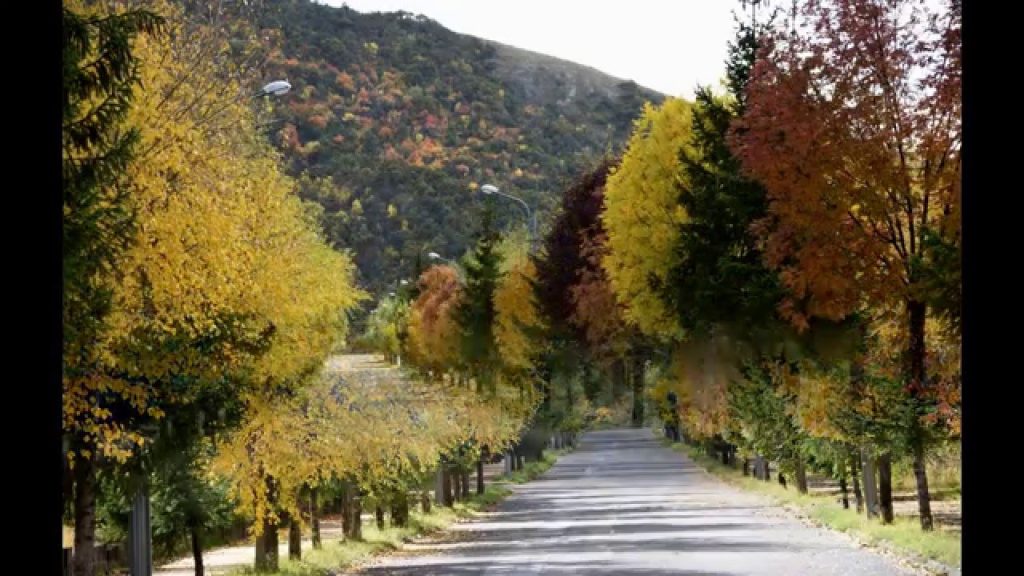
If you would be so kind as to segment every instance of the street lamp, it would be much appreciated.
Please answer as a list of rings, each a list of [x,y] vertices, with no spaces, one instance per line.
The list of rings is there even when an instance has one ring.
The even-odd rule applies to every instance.
[[[516,196],[502,192],[495,186],[491,184],[485,184],[479,189],[486,195],[498,195],[510,199],[519,203],[524,209],[526,213],[530,236],[531,248],[533,248],[536,241],[536,216],[525,201]]]
[[[435,252],[429,252],[428,257],[433,260],[440,260],[447,263],[452,263],[452,261],[448,259],[443,257],[437,253]]]
[[[464,280],[464,277],[462,269],[455,261],[445,258],[439,254],[435,252],[430,252],[426,255],[432,260],[439,260],[451,266],[455,270],[458,277],[459,277],[460,281]]]
[[[262,89],[252,96],[254,100],[262,97],[281,96],[289,92],[292,87],[290,83],[286,80],[276,80],[264,85]],[[255,128],[260,129],[267,128],[285,120],[280,118],[273,120],[257,124]]]
[[[292,87],[290,83],[286,80],[276,80],[265,85],[254,97],[269,96],[280,96],[290,91]]]

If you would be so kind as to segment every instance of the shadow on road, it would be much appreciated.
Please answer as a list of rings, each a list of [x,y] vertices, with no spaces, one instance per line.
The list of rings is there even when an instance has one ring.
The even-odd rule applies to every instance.
[[[766,575],[894,576],[903,572],[833,537],[768,512],[763,501],[730,488],[705,473],[690,460],[662,446],[647,430],[592,431],[583,438],[579,449],[565,456],[541,478],[516,488],[516,493],[481,521],[456,526],[448,538],[415,547],[424,554],[396,557],[363,569],[362,574],[377,576],[494,574],[586,574],[634,576],[679,575],[685,576]]]

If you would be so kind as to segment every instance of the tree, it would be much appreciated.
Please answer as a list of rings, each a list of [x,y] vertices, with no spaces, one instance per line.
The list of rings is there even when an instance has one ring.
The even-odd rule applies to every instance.
[[[608,236],[609,251],[602,262],[616,296],[626,307],[625,318],[646,334],[663,340],[681,337],[680,328],[661,298],[668,271],[675,263],[674,247],[678,239],[678,227],[686,218],[685,210],[678,203],[679,154],[690,138],[691,109],[687,102],[677,99],[670,99],[658,108],[646,104],[642,117],[636,121],[633,134],[620,164],[609,177],[604,194],[604,211],[600,219]]]
[[[101,354],[96,346],[112,304],[113,264],[133,239],[134,219],[123,177],[139,146],[140,133],[124,124],[139,80],[138,62],[130,41],[140,34],[159,34],[163,20],[151,11],[138,9],[105,16],[74,1],[63,6],[62,75],[62,173],[63,227],[62,258],[64,283],[62,309],[64,321],[63,358],[63,426],[69,450],[65,464],[65,501],[73,499],[76,553],[73,569],[75,576],[90,575],[94,572],[96,445],[115,438],[137,443],[138,435],[123,434],[124,428],[108,418],[109,409],[101,405],[101,397],[111,395],[126,401],[138,388],[109,386],[92,376]]]
[[[412,306],[409,323],[409,344],[412,361],[421,368],[440,374],[457,367],[459,362],[459,329],[454,316],[463,290],[459,280],[458,272],[451,266],[439,266],[435,265],[428,268],[421,274],[417,282],[419,294]]]
[[[500,275],[501,255],[498,249],[499,236],[493,227],[493,209],[489,205],[484,211],[475,246],[465,260],[465,287],[454,316],[461,329],[461,355],[469,372],[477,380],[478,392],[493,385],[493,372],[498,359],[495,337],[495,323],[496,315],[494,298]]]
[[[539,355],[542,351],[544,326],[534,292],[533,285],[536,280],[536,268],[534,263],[520,247],[513,245],[501,259],[505,269],[500,277],[493,296],[494,308],[494,337],[498,355],[505,370],[513,373],[522,374],[531,371]]]
[[[732,154],[727,141],[730,125],[742,112],[743,79],[753,64],[752,51],[740,49],[753,41],[754,30],[741,24],[736,43],[731,45],[731,58],[727,64],[729,85],[735,91],[727,97],[715,96],[708,87],[698,88],[693,113],[691,145],[680,151],[684,185],[679,185],[679,201],[689,218],[680,225],[674,267],[669,271],[665,297],[685,331],[696,337],[705,337],[715,330],[727,329],[738,337],[752,339],[768,331],[767,340],[771,340],[781,326],[776,309],[783,296],[776,272],[765,266],[759,241],[751,232],[751,225],[765,216],[767,205],[766,193],[762,186],[742,173],[739,159]]]
[[[603,190],[610,172],[617,163],[611,159],[606,158],[575,179],[562,193],[560,210],[543,241],[542,257],[536,259],[538,300],[550,326],[556,334],[572,330],[572,324],[570,318],[574,309],[571,288],[577,282],[580,271],[592,265],[581,250],[585,234],[592,233],[600,224],[601,213],[603,209]]]
[[[739,436],[751,451],[780,463],[781,470],[796,475],[798,490],[802,493],[807,493],[807,487],[803,446],[806,436],[796,423],[791,413],[794,388],[786,383],[794,376],[785,367],[771,361],[748,363],[744,368],[744,377],[728,386],[728,401],[731,422],[740,432]]]
[[[403,353],[408,335],[409,305],[404,299],[394,296],[390,296],[382,299],[378,305],[371,313],[367,321],[367,326],[363,338],[373,349],[386,355],[389,361],[393,362]]]
[[[587,231],[582,240],[580,253],[585,259],[585,266],[577,269],[577,281],[569,290],[572,304],[570,322],[583,331],[586,344],[594,357],[604,361],[617,360],[628,354],[630,346],[637,336],[635,329],[625,323],[624,316],[625,306],[616,299],[606,275],[600,265],[607,252],[607,238],[596,225]]]
[[[138,58],[138,82],[124,118],[125,128],[137,133],[138,151],[123,168],[124,199],[136,219],[127,242],[105,266],[109,303],[101,330],[66,358],[64,397],[65,434],[79,439],[70,446],[69,461],[76,465],[75,494],[76,537],[80,550],[90,550],[95,521],[95,500],[90,495],[99,465],[120,473],[139,475],[143,461],[160,458],[155,432],[166,413],[200,404],[205,394],[215,389],[238,401],[253,390],[288,387],[316,368],[346,330],[345,312],[361,297],[353,284],[349,257],[325,247],[308,210],[294,194],[294,183],[280,173],[278,161],[258,131],[253,110],[231,62],[232,47],[219,33],[185,21],[179,8],[157,2],[151,6],[166,18],[167,37],[136,36],[130,48]],[[96,7],[98,22],[117,21],[121,9]],[[78,571],[91,572],[89,553],[84,552]],[[227,405],[209,407],[215,413]],[[197,53],[211,56],[191,60]]]
[[[673,255],[660,296],[687,336],[673,361],[697,362],[707,373],[699,376],[685,366],[678,370],[684,389],[674,391],[685,400],[680,406],[690,413],[685,418],[704,438],[736,437],[745,449],[758,449],[759,444],[746,440],[744,434],[731,433],[730,426],[743,422],[740,417],[769,419],[770,426],[781,426],[781,411],[747,414],[733,406],[732,417],[727,417],[723,405],[726,390],[732,399],[734,385],[748,392],[758,387],[739,374],[753,374],[742,366],[770,362],[781,365],[786,361],[775,345],[791,339],[791,330],[776,312],[783,293],[776,272],[764,265],[760,242],[751,230],[751,225],[765,216],[767,201],[765,188],[742,172],[740,162],[730,150],[728,139],[731,124],[744,113],[746,84],[755,59],[758,33],[765,25],[740,23],[726,63],[728,93],[719,96],[706,86],[697,88],[695,104],[691,107],[690,141],[679,149],[679,176],[675,184],[679,204],[687,217],[679,224]],[[803,465],[793,452],[786,452],[787,464]],[[735,375],[736,381],[719,378],[719,374]]]
[[[935,242],[928,242],[929,235],[957,239],[960,222],[960,3],[954,0],[938,13],[916,2],[859,2],[834,0],[800,3],[788,29],[780,26],[767,39],[747,90],[747,111],[736,127],[734,147],[746,170],[764,184],[769,194],[769,215],[760,226],[767,264],[777,269],[790,294],[781,310],[797,327],[806,328],[808,316],[839,319],[858,309],[864,301],[879,309],[898,305],[906,327],[902,379],[923,415],[929,400],[925,330],[928,307],[925,273]],[[926,531],[932,528],[922,423],[914,420],[913,451],[921,525]]]

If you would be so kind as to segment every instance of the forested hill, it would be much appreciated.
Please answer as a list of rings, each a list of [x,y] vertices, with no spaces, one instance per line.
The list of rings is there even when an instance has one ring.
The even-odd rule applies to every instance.
[[[323,205],[323,218],[330,241],[355,253],[362,285],[379,294],[412,274],[417,254],[435,251],[453,258],[464,252],[483,199],[478,186],[490,182],[540,208],[540,223],[554,206],[561,183],[599,156],[620,149],[645,101],[661,102],[663,95],[584,66],[453,32],[426,17],[405,13],[362,13],[301,0],[268,0],[262,26],[280,31],[279,47],[272,51],[266,76],[286,78],[294,87],[278,104],[274,135],[295,175],[308,174],[302,193]],[[515,204],[498,209],[501,225],[523,221]]]

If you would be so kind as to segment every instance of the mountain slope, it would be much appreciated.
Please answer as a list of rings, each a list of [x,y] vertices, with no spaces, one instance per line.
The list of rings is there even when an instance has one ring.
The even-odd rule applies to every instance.
[[[412,276],[417,256],[433,250],[451,258],[461,255],[470,240],[482,199],[478,186],[490,182],[538,207],[542,224],[563,182],[605,153],[619,150],[645,101],[661,102],[660,94],[584,66],[450,31],[429,18],[403,13],[361,13],[300,0],[270,0],[262,26],[279,30],[282,41],[270,58],[266,77],[286,76],[294,90],[280,102],[276,113],[285,124],[274,136],[285,153],[291,172],[313,177],[303,184],[303,194],[324,206],[322,218],[329,240],[354,252],[364,286],[378,293],[393,289],[398,279]],[[515,206],[498,207],[502,225],[521,224],[522,215]],[[314,179],[330,177],[331,186]]]

